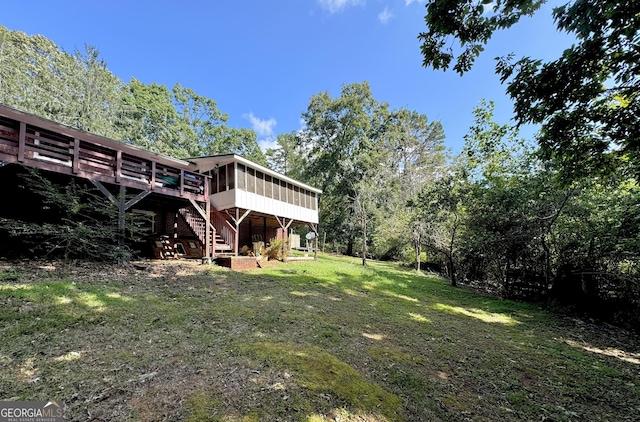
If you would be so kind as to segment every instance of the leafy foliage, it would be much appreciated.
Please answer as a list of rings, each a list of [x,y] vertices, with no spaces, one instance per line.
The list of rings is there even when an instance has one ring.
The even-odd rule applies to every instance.
[[[412,241],[417,224],[413,200],[424,186],[437,178],[444,162],[443,131],[439,121],[429,122],[426,116],[406,109],[390,110],[387,104],[374,98],[367,83],[344,85],[340,97],[332,99],[327,92],[312,97],[308,109],[303,115],[306,129],[297,136],[297,145],[284,145],[276,151],[280,156],[287,155],[294,174],[323,189],[320,205],[321,226],[325,228],[329,242],[337,242],[346,246],[346,254],[352,254],[355,243],[362,239],[361,255],[365,258],[367,250],[378,256],[395,255],[408,244],[419,248],[419,243]]]
[[[5,231],[14,244],[22,242],[28,247],[34,256],[51,258],[60,257],[67,259],[78,258],[105,261],[120,261],[128,258],[132,251],[118,247],[118,208],[93,187],[84,182],[79,182],[74,179],[62,182],[53,180],[35,169],[25,168],[23,175],[23,195],[33,195],[37,197],[36,203],[39,209],[35,217],[27,215],[0,218],[0,230]],[[133,215],[128,218],[127,232],[131,237],[145,236],[141,218]]]
[[[492,121],[492,104],[483,102],[474,112],[476,123],[465,138],[465,146],[450,168],[448,174],[420,194],[421,218],[426,226],[425,245],[432,253],[429,259],[445,268],[453,284],[457,282],[476,283],[506,297],[529,299],[552,297],[566,303],[573,303],[598,316],[631,326],[637,323],[637,311],[640,304],[640,286],[638,282],[638,265],[640,261],[640,220],[633,204],[640,200],[637,180],[622,174],[584,178],[569,186],[559,182],[557,170],[551,165],[540,160],[536,150],[520,140],[514,130]]]
[[[269,260],[283,260],[284,239],[279,239],[273,238],[270,240],[270,244],[268,248],[266,248],[265,253]]]
[[[637,47],[640,40],[640,5],[636,1],[592,0],[576,0],[554,9],[553,14],[558,29],[575,35],[577,43],[565,50],[559,58],[547,63],[526,56],[515,61],[511,53],[497,60],[496,71],[514,102],[515,117],[518,124],[540,124],[542,129],[539,139],[542,157],[556,161],[562,170],[565,183],[597,173],[608,173],[622,167],[634,175],[638,174],[640,149],[636,140],[640,132],[640,125],[637,117],[640,113],[640,52]],[[495,31],[508,28],[524,16],[533,14],[543,1],[520,0],[516,1],[474,2],[467,0],[449,0],[428,2],[426,21],[429,30],[418,36],[422,42],[423,64],[438,69],[447,69],[455,56],[447,41],[451,38],[458,40],[464,50],[458,56],[454,69],[461,74],[467,72]],[[484,8],[493,5],[492,11],[487,14]]]

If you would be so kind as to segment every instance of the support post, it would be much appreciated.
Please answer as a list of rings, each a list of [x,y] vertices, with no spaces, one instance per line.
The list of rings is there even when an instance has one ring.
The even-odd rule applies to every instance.
[[[265,247],[266,247],[267,235],[267,218],[265,217],[263,217],[263,242]]]
[[[119,186],[119,193],[117,198],[100,182],[96,180],[90,180],[94,185],[102,193],[118,208],[118,245],[122,252],[125,245],[126,211],[135,205],[151,193],[151,191],[142,191],[135,197],[128,201],[126,201],[126,188],[123,184]],[[119,262],[122,263],[120,258]]]
[[[189,199],[190,203],[199,214],[205,221],[205,226],[204,253],[203,260],[207,260],[209,264],[211,260],[211,221],[210,223],[211,206],[209,201],[205,202],[205,206],[204,210],[194,199]]]
[[[120,185],[118,198],[117,203],[119,215],[118,222],[118,245],[123,251],[125,244],[125,230],[126,192],[126,186]]]
[[[319,239],[318,229],[318,225],[316,224],[310,224],[310,227],[315,235],[314,238],[314,260],[318,261],[317,260]]]
[[[236,208],[236,214],[235,218],[232,216],[228,214],[232,219],[234,221],[236,234],[235,232],[234,247],[234,253],[237,257],[238,254],[239,248],[239,227],[241,222],[248,216],[251,211],[250,209],[247,209],[244,214],[240,217],[239,210],[240,209]]]
[[[212,235],[213,235],[211,228],[211,210],[210,212],[211,205],[209,200],[208,195],[205,195],[206,199],[206,205],[205,203],[206,213],[206,241],[205,254],[207,259],[207,263],[211,264],[215,249],[213,245],[214,240]]]
[[[287,252],[288,236],[288,230],[292,223],[293,223],[294,219],[289,219],[291,220],[287,223],[286,224],[286,219],[284,216],[281,221],[279,217],[274,215],[274,216],[278,222],[283,231],[283,261],[286,261]]]

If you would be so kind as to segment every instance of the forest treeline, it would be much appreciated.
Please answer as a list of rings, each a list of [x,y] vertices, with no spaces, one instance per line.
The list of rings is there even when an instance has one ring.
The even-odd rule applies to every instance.
[[[322,92],[311,97],[307,109],[302,112],[303,130],[279,135],[276,147],[262,154],[253,131],[227,127],[227,116],[218,110],[214,101],[178,84],[170,89],[160,84],[144,84],[134,79],[125,83],[111,73],[95,48],[87,46],[83,51],[65,52],[43,36],[29,36],[0,26],[0,102],[81,129],[179,158],[206,154],[235,153],[324,190],[320,198],[320,233],[326,250],[359,256],[364,265],[368,258],[396,259],[445,274],[454,283],[473,284],[509,298],[550,299],[581,306],[585,310],[630,326],[639,326],[640,194],[633,159],[620,154],[611,170],[601,172],[569,171],[562,156],[551,157],[544,144],[520,137],[516,128],[493,121],[493,103],[482,100],[474,111],[475,124],[467,132],[462,150],[454,155],[444,147],[445,133],[440,121],[430,121],[424,114],[404,108],[392,109],[386,102],[377,100],[366,82],[344,85],[338,97]]]
[[[219,110],[215,101],[177,83],[171,88],[157,83],[145,84],[133,78],[125,83],[111,72],[95,47],[86,45],[84,49],[67,52],[42,35],[31,36],[19,31],[12,31],[0,25],[0,103],[86,131],[178,158],[227,153],[236,153],[261,164],[266,164],[264,155],[258,145],[256,132],[243,128],[239,129],[227,126],[228,115]]]

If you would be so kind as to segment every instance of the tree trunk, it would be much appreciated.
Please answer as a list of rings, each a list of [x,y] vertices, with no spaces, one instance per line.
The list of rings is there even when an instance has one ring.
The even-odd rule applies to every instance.
[[[362,230],[363,239],[362,250],[362,265],[365,266],[367,265],[366,259],[367,249],[367,224],[366,217],[363,217]]]
[[[421,246],[420,242],[415,242],[414,244],[414,248],[416,255],[416,270],[418,271],[420,270],[421,262]]]
[[[450,274],[451,286],[456,287],[457,285],[456,275],[455,270],[455,266],[452,255],[448,255],[448,262],[449,270]]]

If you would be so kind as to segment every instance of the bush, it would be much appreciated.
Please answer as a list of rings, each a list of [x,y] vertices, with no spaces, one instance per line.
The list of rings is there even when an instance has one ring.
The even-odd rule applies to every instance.
[[[264,255],[268,256],[268,260],[272,260],[276,259],[278,260],[282,260],[282,252],[284,243],[284,239],[276,239],[274,238],[270,240],[270,246],[264,251]]]

